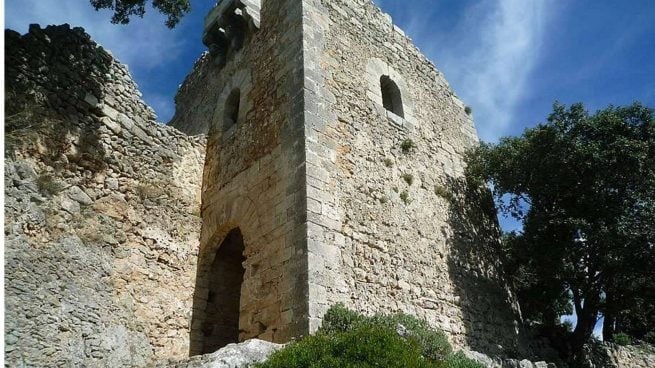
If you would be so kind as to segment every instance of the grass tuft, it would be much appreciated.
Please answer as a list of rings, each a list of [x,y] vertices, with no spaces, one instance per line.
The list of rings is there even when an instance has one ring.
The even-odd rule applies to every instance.
[[[410,186],[413,184],[414,180],[414,178],[412,174],[406,173],[402,175],[403,180]]]
[[[401,149],[404,154],[409,154],[412,150],[416,148],[416,146],[412,139],[405,139],[401,144]]]

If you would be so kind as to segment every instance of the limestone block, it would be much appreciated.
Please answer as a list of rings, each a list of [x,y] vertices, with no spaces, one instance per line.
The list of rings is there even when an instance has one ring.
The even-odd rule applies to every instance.
[[[68,196],[73,200],[83,205],[90,205],[94,202],[93,201],[82,189],[77,186],[74,186],[68,189]]]
[[[60,201],[61,207],[64,210],[73,215],[78,214],[80,211],[80,204],[77,202],[67,197],[62,197]]]

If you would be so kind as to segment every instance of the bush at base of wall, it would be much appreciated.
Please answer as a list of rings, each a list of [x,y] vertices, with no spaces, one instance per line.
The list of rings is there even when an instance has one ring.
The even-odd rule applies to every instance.
[[[423,322],[409,315],[378,316],[367,317],[348,310],[340,304],[329,309],[324,319],[324,325],[316,335],[303,338],[271,356],[268,361],[255,367],[260,368],[348,367],[367,367],[410,368],[414,367],[461,368],[482,368],[481,365],[467,358],[462,353],[454,354],[443,332],[432,330]]]

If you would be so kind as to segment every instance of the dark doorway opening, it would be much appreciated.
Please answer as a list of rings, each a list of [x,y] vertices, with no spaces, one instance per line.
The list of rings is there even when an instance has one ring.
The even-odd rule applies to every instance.
[[[202,319],[198,319],[200,330],[198,334],[201,340],[198,349],[200,354],[212,353],[228,344],[239,342],[239,322],[241,291],[244,273],[243,263],[245,259],[243,255],[244,251],[243,237],[240,230],[236,228],[229,232],[218,249],[214,259],[206,274],[207,300]]]

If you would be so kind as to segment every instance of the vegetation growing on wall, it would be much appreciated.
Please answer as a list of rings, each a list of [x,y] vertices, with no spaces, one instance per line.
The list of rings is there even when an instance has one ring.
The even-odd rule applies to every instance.
[[[409,154],[412,150],[416,148],[416,146],[413,140],[409,139],[405,139],[401,144],[401,149],[404,154]]]
[[[406,191],[402,191],[404,192],[400,193],[400,199],[407,205],[409,205],[412,201],[409,196],[409,193]]]

